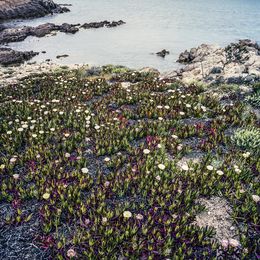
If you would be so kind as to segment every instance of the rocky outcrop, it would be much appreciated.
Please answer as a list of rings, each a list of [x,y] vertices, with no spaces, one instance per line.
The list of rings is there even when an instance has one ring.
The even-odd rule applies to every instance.
[[[72,34],[76,33],[79,29],[79,25],[77,23],[76,25],[70,24],[65,23],[61,25],[57,25],[50,23],[45,23],[47,24],[43,24],[36,27],[25,26],[21,27],[7,28],[1,31],[0,32],[0,44],[23,41],[25,39],[29,36],[43,37],[55,31],[58,31],[66,33],[72,33]]]
[[[17,42],[22,41],[28,37],[29,36],[43,37],[53,32],[58,31],[60,32],[73,34],[79,31],[79,28],[82,27],[86,29],[95,28],[106,27],[110,27],[118,26],[124,23],[123,21],[115,22],[110,22],[106,21],[104,22],[97,22],[85,24],[81,26],[80,24],[72,24],[64,23],[60,25],[56,25],[52,23],[47,23],[40,25],[36,27],[25,26],[21,27],[3,28],[0,27],[0,44],[4,44],[12,42]]]
[[[0,64],[4,66],[22,63],[39,54],[37,52],[29,51],[24,52],[20,51],[16,51],[9,48],[0,48]]]
[[[241,40],[237,43],[233,43],[224,48],[212,45],[203,44],[197,48],[193,48],[189,51],[186,51],[180,54],[178,61],[186,66],[178,70],[163,76],[165,77],[171,77],[180,79],[186,81],[190,81],[197,80],[209,83],[234,83],[238,84],[247,83],[252,83],[260,80],[260,46],[255,42],[248,40]]]
[[[41,17],[49,14],[58,13],[68,12],[70,10],[66,7],[62,6],[55,3],[51,0],[3,0],[1,1],[0,2],[0,20],[14,19],[21,18],[30,18]]]
[[[81,26],[82,28],[86,29],[90,29],[94,28],[95,29],[105,27],[112,28],[110,27],[115,27],[125,24],[124,20],[123,22],[122,20],[109,22],[110,21],[104,20],[106,21],[96,22],[86,23]]]

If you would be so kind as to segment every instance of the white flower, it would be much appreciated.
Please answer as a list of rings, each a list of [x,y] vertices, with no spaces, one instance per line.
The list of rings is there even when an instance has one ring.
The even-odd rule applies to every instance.
[[[110,183],[109,181],[106,181],[104,184],[105,187],[109,187]]]
[[[88,168],[82,168],[81,171],[82,173],[87,174],[89,172]]]
[[[111,158],[108,157],[104,158],[105,163],[106,162],[109,162],[111,160],[109,159]]]
[[[201,106],[202,111],[205,112],[207,111],[205,110],[207,110],[205,106]]]
[[[7,135],[11,135],[12,133],[12,131],[7,131]]]
[[[163,170],[167,167],[163,164],[159,164],[158,167],[160,170]]]
[[[186,104],[186,106],[187,108],[191,108],[191,105],[190,104]]]
[[[217,170],[217,174],[220,176],[224,175],[224,172],[220,170]]]
[[[44,134],[44,132],[45,131],[41,130],[40,129],[39,134]]]
[[[14,157],[10,159],[10,163],[15,163],[17,159],[17,158]]]
[[[123,215],[125,219],[126,218],[131,218],[132,217],[132,213],[129,211],[124,211]]]
[[[156,177],[157,182],[158,181],[162,180],[161,179],[161,178],[158,174]]]
[[[158,117],[158,120],[162,121],[163,119],[163,117]]]
[[[25,129],[21,128],[16,129],[19,131],[17,132],[21,132]]]
[[[211,171],[215,168],[213,166],[209,165],[205,168],[207,168],[207,170]]]
[[[16,180],[18,180],[20,176],[19,174],[13,174],[13,178]]]
[[[50,131],[53,132],[55,131],[55,128],[50,128]]]
[[[76,256],[76,253],[74,249],[69,249],[67,252],[67,256],[70,258],[72,258]]]
[[[65,157],[68,158],[70,157],[70,153],[65,153]]]
[[[168,109],[166,110],[170,109],[170,106],[166,105],[165,108],[166,109]]]
[[[163,147],[161,146],[163,145],[159,144],[158,143],[157,148],[161,149]]]
[[[185,115],[185,112],[181,111],[178,113],[181,115]]]
[[[162,109],[162,106],[160,105],[157,106],[158,109]]]
[[[99,125],[95,125],[94,129],[95,128],[97,130],[101,129],[100,128],[100,126]]]
[[[223,239],[221,242],[222,247],[224,248],[228,248],[229,242],[227,239]]]
[[[108,219],[105,217],[102,218],[102,222],[103,224],[107,223]]]
[[[241,170],[239,168],[235,168],[235,172],[237,173],[241,173]]]
[[[180,143],[177,147],[177,150],[180,151],[183,149],[183,145],[181,144]]]
[[[238,240],[233,239],[229,239],[229,245],[233,247],[237,247],[241,245],[240,244]]]
[[[179,136],[175,135],[170,136],[174,139],[178,139],[178,137]]]
[[[149,154],[150,152],[150,150],[148,149],[144,149],[143,152],[145,154]]]
[[[35,138],[37,137],[37,134],[32,134],[32,137]]]
[[[187,171],[189,170],[189,166],[186,164],[184,164],[181,166],[182,170]]]
[[[243,157],[245,158],[249,158],[251,154],[249,153],[251,152],[245,152],[247,153],[243,153]]]
[[[252,198],[257,204],[260,200],[260,196],[256,195],[252,195]]]
[[[141,220],[143,219],[143,215],[139,214],[137,214],[136,217],[136,219]]]

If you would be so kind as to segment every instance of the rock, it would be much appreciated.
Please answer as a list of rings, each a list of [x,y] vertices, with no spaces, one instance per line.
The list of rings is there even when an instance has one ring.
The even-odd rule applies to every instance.
[[[180,54],[178,61],[180,63],[188,63],[192,61],[190,58],[190,54],[186,49],[184,52]]]
[[[151,73],[152,74],[159,75],[160,73],[157,69],[149,67],[144,67],[146,68],[142,68],[142,69],[138,71],[141,73]]]
[[[229,44],[226,48],[221,48],[217,46],[203,44],[196,48],[192,48],[189,52],[187,50],[180,54],[178,62],[185,64],[183,68],[177,71],[177,77],[185,82],[198,81],[203,81],[212,84],[226,83],[235,84],[239,84],[256,82],[260,80],[260,64],[259,45],[255,42],[245,39],[238,42]]]
[[[0,44],[13,42],[17,42],[22,41],[28,37],[28,36],[43,37],[54,32],[58,31],[66,33],[72,33],[72,34],[76,33],[79,29],[79,25],[77,24],[70,24],[64,23],[61,25],[56,25],[52,23],[46,23],[40,25],[36,27],[25,26],[19,27],[7,28],[1,31],[0,32]]]
[[[119,26],[125,24],[125,22],[121,20],[117,21],[118,22],[114,21],[110,22],[106,20],[105,21],[97,22],[86,23],[81,26],[81,27],[85,29],[89,29],[93,28],[95,29],[105,27],[114,27]]]
[[[164,49],[161,51],[156,53],[157,55],[163,58],[165,58],[165,56],[170,54],[170,52],[165,49]]]
[[[16,64],[20,64],[26,61],[39,54],[38,52],[28,51],[23,52],[21,51],[16,51],[9,48],[0,48],[0,64],[4,66]]]
[[[40,17],[44,16],[48,14],[58,13],[62,13],[70,11],[67,7],[64,7],[55,3],[51,0],[4,0],[0,1],[0,20],[14,19],[23,18],[29,18]]]
[[[223,71],[222,67],[213,67],[210,73],[213,74],[219,74]]]
[[[69,57],[69,55],[65,54],[61,55],[56,56],[57,59]]]

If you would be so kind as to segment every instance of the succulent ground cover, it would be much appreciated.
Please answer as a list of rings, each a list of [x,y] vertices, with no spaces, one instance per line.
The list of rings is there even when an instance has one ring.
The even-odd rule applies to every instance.
[[[32,259],[212,259],[259,259],[259,208],[260,192],[259,177],[260,165],[259,156],[260,152],[259,141],[259,122],[241,95],[232,95],[224,103],[208,91],[208,87],[200,84],[184,85],[180,82],[161,80],[155,74],[134,72],[120,68],[111,75],[85,77],[77,71],[72,71],[28,77],[18,84],[0,89],[0,133],[0,253],[3,258]],[[199,201],[218,197],[227,201],[230,217],[237,231],[233,237],[217,237],[214,228],[196,225],[195,219],[206,209]],[[240,145],[240,129],[253,129],[255,134],[244,138],[247,145]],[[104,68],[105,72],[113,73],[112,68]],[[199,154],[199,160],[182,159],[195,157]]]

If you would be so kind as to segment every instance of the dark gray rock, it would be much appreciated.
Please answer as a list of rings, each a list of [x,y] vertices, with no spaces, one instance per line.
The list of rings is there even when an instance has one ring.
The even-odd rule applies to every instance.
[[[165,56],[170,54],[170,52],[165,49],[164,49],[161,51],[156,53],[158,57],[159,55],[160,57],[165,58]]]
[[[213,74],[219,74],[223,72],[223,71],[222,67],[213,67],[210,73]]]
[[[0,64],[4,66],[6,66],[16,64],[20,64],[25,62],[26,61],[39,54],[38,52],[28,51],[23,52],[21,51],[16,51],[12,49],[8,48],[0,48]]]
[[[58,13],[62,13],[70,11],[67,7],[62,6],[55,3],[51,0],[31,0],[27,2],[23,2],[11,0],[7,1],[8,0],[4,0],[0,1],[2,2],[0,6],[0,20],[14,19],[23,18],[30,18],[41,17],[49,14]]]
[[[125,24],[124,20],[123,22],[122,20],[109,22],[110,21],[104,20],[106,21],[96,22],[86,23],[81,26],[82,28],[87,29],[96,29],[104,27],[109,27],[107,28],[115,27]]]
[[[79,30],[79,25],[77,24],[72,24],[64,23],[61,25],[56,25],[52,23],[46,23],[35,27],[25,26],[21,27],[7,28],[1,31],[0,32],[0,44],[23,41],[25,39],[29,36],[43,37],[49,34],[54,31],[59,31],[61,32],[74,34],[75,33]]]

